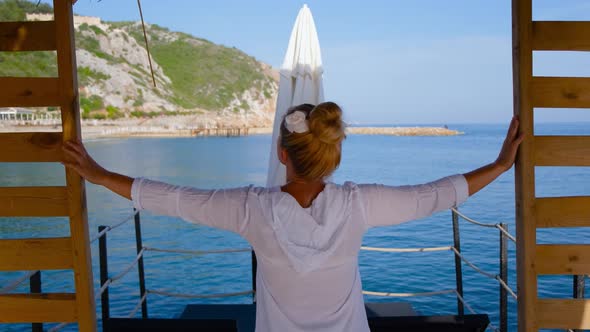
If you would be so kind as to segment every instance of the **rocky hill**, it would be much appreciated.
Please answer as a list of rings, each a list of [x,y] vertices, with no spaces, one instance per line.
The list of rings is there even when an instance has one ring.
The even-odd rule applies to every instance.
[[[75,20],[78,69],[82,117],[88,119],[149,118],[183,115],[184,122],[201,120],[238,123],[245,126],[254,123],[260,126],[267,126],[272,122],[278,84],[278,73],[269,66],[237,49],[215,44],[209,41],[152,24],[146,26],[157,88],[153,86],[141,24],[137,22],[104,22],[98,18],[77,16]],[[0,76],[53,76],[57,73],[55,54],[51,52],[25,52],[12,54],[0,53]],[[13,0],[0,1],[0,20],[41,20],[52,19],[49,5],[37,6],[32,2]]]

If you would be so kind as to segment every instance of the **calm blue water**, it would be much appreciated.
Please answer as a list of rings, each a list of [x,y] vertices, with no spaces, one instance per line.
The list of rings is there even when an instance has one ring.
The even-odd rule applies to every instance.
[[[143,176],[179,184],[208,188],[241,186],[249,184],[264,185],[270,142],[270,135],[235,138],[193,138],[100,140],[87,142],[87,147],[95,159],[111,170],[134,176]],[[342,164],[333,179],[340,184],[346,180],[397,185],[424,182],[455,173],[467,172],[494,160],[501,145],[506,128],[502,125],[449,125],[466,133],[455,137],[419,137],[351,136],[344,143]],[[182,293],[204,293],[235,292],[251,289],[250,253],[196,256],[149,252],[145,259],[147,288]],[[450,252],[420,253],[378,253],[360,252],[360,265],[365,290],[397,292],[420,292],[455,288],[453,256]],[[233,248],[247,246],[246,242],[234,234],[184,222],[182,220],[142,213],[143,245],[166,248],[193,249]],[[371,229],[365,236],[364,244],[371,246],[404,247],[447,246],[452,244],[451,214],[447,210],[429,218],[393,227]],[[484,222],[507,222],[514,235],[514,195],[513,174],[511,170],[460,207],[467,215]],[[537,196],[590,195],[590,169],[573,168],[543,168],[537,170]],[[462,222],[461,227],[462,250],[471,261],[493,274],[498,272],[498,232]],[[131,214],[131,203],[100,187],[89,184],[87,190],[91,234],[97,232],[97,226],[113,224]],[[58,165],[2,164],[0,168],[0,186],[37,185],[62,185],[64,181],[63,169]],[[0,218],[0,238],[18,238],[34,236],[67,236],[69,232],[67,221],[59,218],[43,219],[16,219]],[[489,314],[496,326],[498,315],[498,285],[463,266],[465,298],[476,311]],[[135,256],[135,242],[132,222],[108,234],[109,266],[112,276],[122,270]],[[126,317],[138,301],[137,271],[133,271],[111,287],[111,315]],[[147,298],[151,317],[173,317],[179,315],[187,303],[251,303],[251,296],[212,300],[184,300],[151,295]],[[421,314],[452,314],[456,312],[456,300],[451,294],[432,297],[398,300],[411,302]],[[586,243],[590,233],[587,229],[554,229],[539,232],[538,241],[544,243]],[[544,297],[571,297],[571,278],[552,277],[539,280],[540,295]],[[49,292],[73,292],[73,273],[64,271],[43,273],[43,290]],[[538,124],[536,134],[567,134],[590,135],[590,124]],[[515,246],[510,244],[510,284],[515,290]],[[96,242],[92,247],[95,283],[98,289],[98,250]],[[17,331],[29,329],[28,325],[0,325],[0,331]],[[515,329],[516,305],[510,298],[511,331]],[[23,273],[0,273],[1,285]],[[390,301],[386,299],[370,297],[369,301]],[[18,291],[28,291],[23,285]]]

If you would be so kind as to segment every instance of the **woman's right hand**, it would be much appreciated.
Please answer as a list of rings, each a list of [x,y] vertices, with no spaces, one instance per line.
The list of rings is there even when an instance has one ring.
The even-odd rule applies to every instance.
[[[515,162],[516,155],[519,147],[524,138],[523,132],[519,134],[519,120],[517,116],[513,117],[511,122],[505,139],[501,150],[498,157],[495,162],[495,163],[505,171],[509,170]]]
[[[77,172],[82,177],[94,184],[101,184],[108,175],[109,172],[92,159],[81,142],[71,140],[63,143],[62,148],[64,158],[62,162],[65,166]]]

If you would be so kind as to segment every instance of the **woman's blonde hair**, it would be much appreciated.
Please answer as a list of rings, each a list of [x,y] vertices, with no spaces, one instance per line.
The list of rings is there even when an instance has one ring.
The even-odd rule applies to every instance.
[[[309,130],[303,133],[291,132],[286,128],[285,118],[282,119],[280,130],[280,146],[285,149],[293,165],[295,173],[302,178],[309,181],[324,179],[334,172],[340,164],[341,158],[341,143],[345,138],[345,126],[342,120],[342,110],[336,103],[330,102],[324,102],[315,106],[311,104],[304,104],[293,107],[288,110],[285,116],[291,114],[296,111],[300,111],[304,113],[308,122]]]

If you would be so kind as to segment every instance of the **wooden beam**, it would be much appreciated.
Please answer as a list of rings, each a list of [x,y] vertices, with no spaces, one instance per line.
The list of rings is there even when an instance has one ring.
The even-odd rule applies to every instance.
[[[577,197],[555,197],[537,198],[536,200],[537,228],[562,227],[590,227],[590,196],[579,196]]]
[[[0,240],[0,256],[3,260],[0,260],[0,271],[42,270],[51,270],[70,269],[73,267],[72,260],[72,253],[71,238],[65,237],[63,238],[41,238],[19,239],[10,239]]]
[[[590,245],[573,245],[551,244],[546,244],[542,245],[537,245],[536,253],[537,263],[536,265],[538,274],[543,275],[585,275],[590,274]]]
[[[2,152],[0,155],[0,162],[59,162],[62,158],[61,148],[62,140],[62,134],[57,132],[28,132],[26,133],[0,133],[0,145],[2,148]]]
[[[88,225],[88,221],[84,180],[74,171],[66,168],[66,180],[68,191],[70,222],[70,229],[72,241],[76,297],[79,318],[78,322],[79,332],[95,332],[97,328],[91,255]],[[81,128],[75,45],[74,38],[75,34],[73,16],[72,0],[53,0],[57,39],[57,50],[59,85],[62,98],[60,104],[62,116],[63,140],[81,140]]]
[[[574,299],[539,299],[537,303],[538,328],[555,329],[590,329],[590,300]]]
[[[66,187],[0,187],[0,215],[7,217],[64,217],[68,216],[68,207]]]
[[[580,77],[533,77],[531,95],[533,106],[541,108],[590,108],[590,78]]]
[[[590,22],[586,21],[535,21],[533,24],[533,49],[541,51],[590,51]]]
[[[514,112],[520,119],[520,125],[519,132],[524,135],[524,140],[520,146],[516,160],[515,171],[515,190],[517,253],[517,281],[519,298],[518,303],[518,332],[525,332],[536,331],[536,320],[537,278],[535,268],[536,225],[534,204],[535,200],[535,171],[533,155],[535,143],[533,139],[534,132],[533,107],[530,97],[531,83],[533,70],[532,47],[532,0],[512,0],[512,29]]]
[[[38,78],[16,77],[0,77],[0,107],[35,107],[56,106],[60,106],[60,98],[59,83],[57,78],[49,77]]]
[[[0,22],[0,51],[49,51],[56,50],[56,44],[55,23],[52,21],[35,21],[31,22]]]
[[[0,323],[17,323],[40,322],[75,322],[77,319],[76,299],[75,294],[63,293],[50,293],[48,294],[8,294],[0,295]]]
[[[536,136],[534,140],[535,142],[534,160],[536,166],[590,166],[590,136]]]

